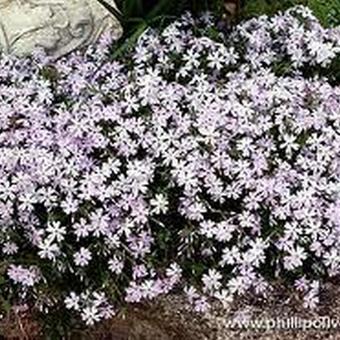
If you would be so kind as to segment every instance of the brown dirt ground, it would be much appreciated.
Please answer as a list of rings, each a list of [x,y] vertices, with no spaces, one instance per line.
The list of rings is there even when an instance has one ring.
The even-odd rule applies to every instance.
[[[305,310],[294,294],[289,291],[272,294],[271,299],[263,300],[241,299],[232,303],[227,309],[223,309],[219,306],[214,306],[210,312],[203,315],[198,315],[191,312],[183,297],[174,295],[146,305],[130,306],[124,313],[94,329],[85,330],[72,336],[70,340],[327,340],[340,340],[340,329],[308,330],[295,329],[289,330],[270,329],[266,330],[257,330],[234,328],[228,328],[228,322],[234,318],[241,315],[251,320],[274,318],[283,318],[296,317],[311,320],[323,316],[340,320],[340,284],[329,283],[325,288],[321,296],[320,306],[315,311]],[[20,319],[14,316],[5,322],[0,323],[0,339],[11,340],[45,340],[44,337],[38,336],[39,327],[33,322],[24,317]]]

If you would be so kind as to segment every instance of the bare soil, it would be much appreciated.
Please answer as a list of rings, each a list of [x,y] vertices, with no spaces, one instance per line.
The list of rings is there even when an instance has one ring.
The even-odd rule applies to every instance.
[[[240,299],[223,308],[216,304],[209,312],[202,315],[192,312],[183,297],[176,295],[167,297],[153,303],[127,307],[127,310],[108,322],[102,324],[94,329],[83,330],[72,335],[71,340],[219,340],[340,340],[340,328],[326,329],[254,329],[230,326],[230,321],[242,317],[247,320],[289,319],[293,317],[306,320],[315,320],[321,317],[328,317],[340,321],[340,284],[329,283],[322,293],[320,306],[314,311],[304,309],[296,295],[290,291],[282,292],[277,292],[265,300]],[[27,316],[14,316],[0,323],[0,332],[5,340],[41,340],[46,339],[39,335],[39,326]]]

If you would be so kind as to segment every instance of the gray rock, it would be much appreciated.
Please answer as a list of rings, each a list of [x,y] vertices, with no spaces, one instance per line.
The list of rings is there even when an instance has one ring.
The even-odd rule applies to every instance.
[[[111,32],[113,39],[118,39],[122,33],[122,28],[117,18],[96,0],[0,0],[0,50],[7,54],[13,54],[19,56],[23,56],[31,54],[36,48],[43,48],[48,55],[57,58],[74,50],[95,42],[103,32],[107,31]],[[114,0],[107,0],[110,6],[115,7]]]

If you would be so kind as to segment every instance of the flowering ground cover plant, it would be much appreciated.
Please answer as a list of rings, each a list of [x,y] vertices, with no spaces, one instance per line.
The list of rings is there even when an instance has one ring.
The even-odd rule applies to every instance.
[[[174,290],[184,290],[196,311],[204,311],[213,297],[226,304],[234,295],[250,294],[268,295],[272,282],[279,279],[301,292],[306,306],[313,307],[317,305],[319,286],[327,277],[339,275],[340,266],[340,110],[340,90],[336,71],[339,64],[340,29],[324,29],[307,8],[298,7],[270,18],[263,16],[240,24],[227,36],[211,28],[215,24],[209,14],[195,21],[189,14],[160,32],[151,30],[143,34],[132,53],[121,61],[110,60],[110,38],[104,35],[99,45],[52,62],[39,53],[28,59],[0,56],[0,200],[1,290],[3,308],[25,304],[51,316],[58,311],[69,321],[73,315],[89,325],[112,316],[125,303],[149,300]]]

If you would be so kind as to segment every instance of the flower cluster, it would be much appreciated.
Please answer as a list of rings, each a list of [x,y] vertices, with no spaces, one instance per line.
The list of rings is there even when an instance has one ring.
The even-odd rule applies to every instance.
[[[133,51],[122,61],[111,60],[109,40],[105,36],[99,45],[52,62],[38,51],[32,58],[19,59],[2,55],[0,61],[0,244],[2,264],[7,268],[1,290],[10,301],[37,302],[42,310],[50,310],[57,304],[63,303],[67,311],[76,312],[88,324],[111,317],[123,302],[137,302],[168,293],[176,287],[182,287],[197,311],[206,310],[212,297],[226,303],[236,294],[254,293],[265,294],[273,280],[280,278],[292,283],[305,295],[305,304],[312,307],[317,303],[319,282],[325,277],[340,274],[340,89],[333,80],[324,76],[340,55],[340,30],[322,28],[306,7],[298,7],[272,18],[260,17],[240,24],[229,34],[208,31],[215,25],[208,14],[197,20],[186,15],[160,32],[149,30],[140,38]]]

